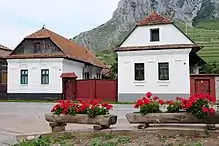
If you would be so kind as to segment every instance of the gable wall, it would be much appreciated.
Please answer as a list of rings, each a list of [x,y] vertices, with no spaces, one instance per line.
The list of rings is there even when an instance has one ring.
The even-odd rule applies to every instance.
[[[174,44],[194,44],[185,36],[172,24],[162,24],[164,25],[160,25],[142,26],[138,26],[131,34],[123,43],[120,47],[137,46],[157,45]],[[150,29],[156,29],[159,28],[160,37],[160,41],[156,42],[150,42]]]
[[[25,40],[18,46],[13,54],[46,54],[61,53],[61,50],[49,39],[27,39]],[[35,43],[40,43],[40,49],[35,51]]]

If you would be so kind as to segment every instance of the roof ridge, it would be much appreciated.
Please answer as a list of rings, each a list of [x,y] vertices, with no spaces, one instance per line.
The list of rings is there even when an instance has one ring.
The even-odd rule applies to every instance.
[[[136,25],[141,26],[148,25],[163,24],[170,24],[172,23],[171,20],[168,19],[168,18],[161,15],[155,11],[154,12],[144,18],[140,21],[141,22]]]
[[[0,49],[8,51],[12,51],[12,50],[5,46],[1,44],[0,45]]]

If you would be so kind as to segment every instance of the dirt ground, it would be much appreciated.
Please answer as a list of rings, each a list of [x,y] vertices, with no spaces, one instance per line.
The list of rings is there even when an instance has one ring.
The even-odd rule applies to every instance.
[[[66,132],[62,134],[55,135],[49,136],[45,136],[39,139],[38,140],[38,145],[41,146],[53,145],[54,146],[219,146],[219,135],[215,133],[215,136],[197,135],[187,136],[179,134],[172,133],[168,134],[163,134],[161,135],[150,132],[143,131],[139,132],[125,132],[127,131],[119,132],[108,131],[106,132],[92,132],[88,134],[70,133]],[[36,146],[32,144],[30,140],[29,143],[20,143],[20,145],[15,145],[18,146],[27,146],[31,145],[32,146]]]

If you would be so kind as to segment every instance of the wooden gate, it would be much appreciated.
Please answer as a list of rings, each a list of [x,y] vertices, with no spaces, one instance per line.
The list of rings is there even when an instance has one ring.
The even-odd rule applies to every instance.
[[[190,94],[193,95],[196,93],[208,93],[213,96],[216,96],[216,92],[215,87],[216,87],[215,82],[215,75],[201,74],[197,74],[193,75],[190,75]]]
[[[210,95],[210,79],[196,79],[195,82],[195,92],[198,93],[209,93]]]
[[[61,97],[65,100],[75,100],[76,98],[76,81],[77,77],[74,72],[72,73],[64,73],[61,75],[62,79],[63,87],[63,97]]]

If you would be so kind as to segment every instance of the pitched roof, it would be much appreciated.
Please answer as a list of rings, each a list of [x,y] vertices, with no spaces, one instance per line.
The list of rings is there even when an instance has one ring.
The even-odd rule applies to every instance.
[[[155,12],[152,13],[152,14],[141,20],[139,24],[136,24],[139,26],[148,25],[163,24],[171,24],[172,22],[168,19],[162,16]]]
[[[25,37],[24,39],[35,39],[44,38],[48,38],[51,40],[63,51],[64,55],[62,53],[62,57],[73,59],[84,62],[89,63],[96,66],[105,68],[105,64],[102,63],[95,55],[92,51],[84,47],[79,45],[68,39],[67,39],[60,35],[47,29],[43,27],[43,28],[30,35]],[[42,56],[37,56],[34,54],[30,54],[29,56],[33,57],[32,58],[36,57],[40,57]],[[18,57],[22,55],[10,55],[11,58],[16,56]],[[47,56],[45,55],[41,55],[45,57]],[[48,57],[51,57],[51,55],[48,55]],[[26,55],[28,58],[28,54]]]
[[[12,51],[12,50],[0,44],[0,58],[6,58]]]
[[[66,78],[77,78],[77,75],[73,72],[71,73],[61,73],[63,74],[59,77]]]
[[[114,51],[132,51],[147,50],[155,50],[170,49],[184,49],[191,48],[196,49],[196,52],[198,52],[202,47],[195,44],[169,44],[165,45],[158,45],[142,46],[137,46],[121,47],[118,48]]]

